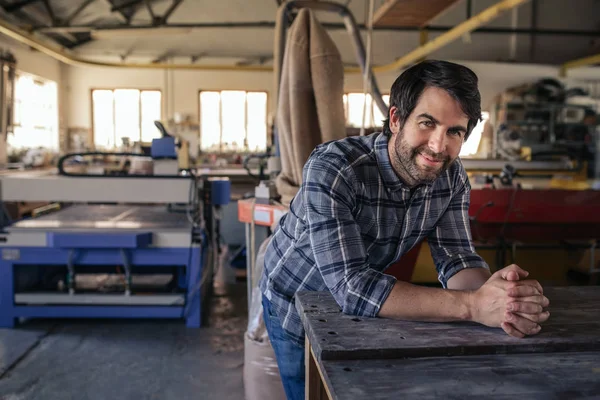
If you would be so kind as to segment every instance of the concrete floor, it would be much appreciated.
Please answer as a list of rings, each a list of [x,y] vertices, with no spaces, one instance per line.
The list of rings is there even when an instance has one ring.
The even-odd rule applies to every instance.
[[[41,399],[47,400],[166,399],[182,400],[189,399],[244,399],[242,375],[243,367],[243,335],[247,324],[245,283],[237,283],[223,287],[217,287],[210,303],[205,327],[198,329],[187,329],[183,321],[130,320],[126,321],[90,320],[43,320],[25,322],[14,329],[0,329],[0,400],[18,400]]]

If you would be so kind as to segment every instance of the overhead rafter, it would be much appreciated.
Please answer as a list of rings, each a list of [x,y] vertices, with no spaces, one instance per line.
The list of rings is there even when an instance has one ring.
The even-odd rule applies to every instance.
[[[40,1],[41,0],[23,0],[4,6],[3,7],[6,12],[11,13],[17,11],[26,6],[33,3]]]
[[[80,4],[80,6],[67,17],[64,21],[64,25],[69,26],[74,19],[88,6],[93,2],[96,0],[85,0],[84,2]]]
[[[196,55],[192,55],[190,58],[191,65],[195,63],[202,58],[207,56],[207,53],[205,52],[203,52]]]
[[[245,59],[236,63],[237,66],[244,66],[256,64],[261,65],[263,65],[274,58],[273,57],[272,55],[267,55],[265,56],[260,56],[248,58]]]
[[[152,7],[150,3],[150,0],[145,0],[145,4],[152,21],[153,21],[153,24],[155,24],[157,20],[156,16],[153,11]]]
[[[0,5],[5,12],[14,14],[17,18],[30,26],[33,25],[44,24],[43,27],[50,27],[59,25],[60,23],[54,12],[49,0],[23,0],[10,4],[6,4],[3,0]],[[79,38],[69,32],[48,32],[53,35],[50,37],[61,45],[69,48],[73,45],[79,42]],[[46,12],[38,8],[24,10],[23,7],[40,1],[43,2]]]
[[[559,36],[573,36],[600,37],[600,30],[547,29],[512,28],[494,27],[479,27],[470,33],[507,34],[513,34]],[[156,26],[148,24],[135,26],[113,25],[101,26],[79,25],[53,27],[39,26],[32,29],[43,33],[60,32],[81,32],[121,30],[125,31],[146,30],[155,29]],[[270,29],[275,27],[275,22],[267,21],[253,21],[249,22],[216,22],[200,23],[178,24],[166,24],[161,26],[161,29],[191,29],[214,28],[266,28]],[[414,27],[372,27],[376,31],[386,31],[417,32],[422,28]],[[453,29],[453,26],[428,26],[427,30],[431,32],[444,32]],[[333,30],[346,30],[345,24],[332,23],[322,23],[325,28]],[[368,29],[364,24],[357,24],[357,27],[362,30]]]
[[[143,2],[145,0],[131,0],[119,5],[115,5],[113,4],[111,8],[111,12],[120,11],[139,4]],[[111,3],[113,2],[109,0]]]
[[[113,1],[114,0],[104,0],[109,3],[111,7],[110,11],[114,13],[114,12],[118,12],[118,16],[119,15],[123,18],[125,23],[129,25],[131,21],[131,16],[124,11],[123,6],[123,5],[116,7]],[[136,4],[140,2],[144,0],[136,0]]]
[[[80,46],[85,44],[93,40],[94,39],[90,36],[92,35],[89,35],[85,37],[76,41],[76,42],[70,45],[66,46],[68,48],[72,50],[73,49]]]
[[[161,63],[162,63],[166,61],[170,58],[174,56],[175,54],[174,52],[169,50],[155,59],[150,62],[154,64]]]
[[[184,0],[173,0],[172,4],[171,5],[166,11],[162,17],[162,22],[161,20],[162,25],[166,25],[169,18],[175,10],[183,1]]]
[[[560,74],[562,76],[566,76],[567,71],[575,68],[600,64],[600,54],[590,56],[581,58],[564,63],[561,67]]]
[[[57,25],[57,20],[51,5],[50,4],[49,0],[43,0],[44,5],[46,9],[51,22],[52,27],[53,26]]]

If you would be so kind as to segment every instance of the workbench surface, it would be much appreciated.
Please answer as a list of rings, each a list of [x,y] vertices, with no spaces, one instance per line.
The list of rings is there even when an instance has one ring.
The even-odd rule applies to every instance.
[[[556,399],[597,398],[600,394],[600,352],[563,352],[520,355],[492,355],[424,358],[414,359],[330,361],[323,363],[328,387],[333,399],[353,399],[386,400],[393,398],[402,399],[475,399],[504,398],[538,400]]]
[[[550,317],[538,335],[521,339],[511,337],[499,328],[490,328],[476,323],[434,323],[401,321],[379,318],[364,318],[344,314],[329,292],[304,292],[296,294],[296,306],[304,325],[311,358],[307,360],[307,379],[311,388],[308,399],[381,399],[399,396],[403,398],[415,398],[489,396],[510,397],[524,394],[528,398],[571,398],[595,394],[600,395],[600,287],[551,287],[543,289],[550,302]],[[322,387],[314,386],[315,378]],[[318,368],[318,375],[310,369]]]

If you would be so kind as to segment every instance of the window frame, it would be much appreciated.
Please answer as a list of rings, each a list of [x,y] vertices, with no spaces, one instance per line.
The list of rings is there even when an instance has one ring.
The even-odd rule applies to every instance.
[[[115,114],[114,90],[137,90],[140,92],[139,103],[140,110],[138,123],[140,130],[140,136],[139,141],[141,141],[142,129],[142,98],[141,93],[144,91],[155,91],[160,92],[161,96],[160,108],[161,110],[161,119],[163,119],[164,113],[164,108],[165,104],[164,101],[163,90],[158,88],[147,88],[125,87],[91,87],[90,90],[90,104],[89,102],[90,108],[91,144],[96,148],[95,136],[94,115],[94,105],[93,94],[95,90],[109,90],[113,92],[113,117]],[[118,147],[116,137],[115,139],[115,148]],[[116,128],[113,123],[113,128],[116,132]]]
[[[345,121],[346,127],[350,127],[349,122],[349,108],[346,103],[344,107],[344,111]],[[348,100],[348,95],[351,94],[364,94],[364,91],[353,91],[351,90],[347,91],[345,90],[343,94]],[[375,125],[373,126],[365,126],[365,129],[372,129],[381,128],[384,126]],[[389,92],[384,92],[380,94],[383,96],[391,96]],[[375,102],[372,100],[371,104],[374,110],[377,107]],[[388,115],[384,115],[384,119],[389,117]],[[366,93],[368,94],[372,96],[371,93]],[[389,105],[388,107],[388,114],[389,112]],[[354,127],[357,128],[361,128],[359,127]]]
[[[36,131],[42,131],[55,134],[56,142],[48,147],[38,144],[33,147],[41,146],[52,151],[59,151],[61,148],[61,124],[60,119],[60,86],[58,81],[40,76],[17,68],[14,73],[14,84],[11,90],[12,102],[9,119],[10,123],[8,128],[5,145],[8,151],[9,146],[8,141],[8,135],[16,135],[15,128],[23,128],[23,120],[22,116],[24,103],[17,96],[17,90],[18,80],[26,77],[31,79],[34,85],[42,87],[49,84],[55,85],[56,94],[55,103],[51,105],[54,110],[55,124],[45,125],[33,125],[29,127]],[[42,105],[46,108],[47,104]]]
[[[266,101],[265,124],[267,129],[265,133],[266,137],[266,147],[265,152],[272,144],[271,135],[269,135],[270,126],[269,128],[270,100],[270,91],[263,89],[251,89],[229,88],[211,89],[206,88],[197,90],[197,98],[198,106],[197,110],[198,114],[197,120],[198,124],[198,137],[199,153],[215,153],[213,152],[207,152],[202,149],[202,132],[201,109],[201,92],[218,92],[220,93],[224,91],[242,91],[246,93],[266,93]],[[222,126],[221,128],[218,154],[243,154],[252,153],[249,149],[239,150],[236,152],[223,150],[222,137]],[[245,101],[245,120],[247,124],[248,111],[247,100]],[[219,106],[219,122],[222,118],[222,108]],[[245,143],[248,139],[248,136],[247,126],[246,127]]]

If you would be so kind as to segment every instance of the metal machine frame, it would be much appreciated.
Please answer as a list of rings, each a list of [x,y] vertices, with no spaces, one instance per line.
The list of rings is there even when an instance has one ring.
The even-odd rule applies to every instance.
[[[205,192],[196,177],[68,177],[49,174],[34,176],[8,176],[0,179],[0,201],[35,201],[95,203],[91,205],[74,206],[44,217],[21,221],[7,226],[0,236],[0,327],[13,327],[17,319],[22,317],[67,318],[185,318],[187,327],[199,327],[201,323],[201,299],[204,271],[207,267],[213,223],[205,220],[204,210],[198,211],[203,220],[201,224],[189,222],[179,215],[180,225],[153,221],[133,221],[127,217],[136,211],[153,212],[171,222],[171,213],[164,217],[168,204],[191,206],[191,198]],[[15,267],[67,265],[67,293],[16,293],[15,288]],[[78,293],[74,284],[75,266],[86,269],[108,264],[122,266],[127,280],[125,293],[97,294]],[[146,268],[172,266],[178,267],[177,283],[182,292],[177,294],[137,295],[129,291],[132,272],[138,265]],[[119,213],[105,220],[64,220],[67,210],[72,214],[78,210],[83,213],[88,208],[95,211],[102,207]],[[225,180],[225,185],[217,185],[210,189],[212,200],[229,198],[229,181]],[[97,203],[117,203],[122,205],[101,206]],[[209,196],[208,206],[214,203]],[[133,204],[130,209],[122,204]]]

